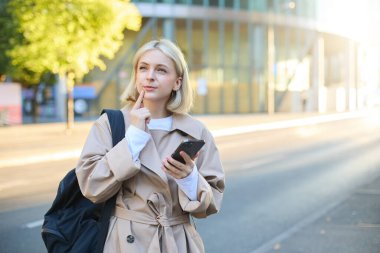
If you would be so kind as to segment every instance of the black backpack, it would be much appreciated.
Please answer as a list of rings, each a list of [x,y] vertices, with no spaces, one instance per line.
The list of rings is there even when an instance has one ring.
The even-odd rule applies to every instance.
[[[67,252],[74,253],[99,253],[103,252],[104,245],[108,231],[109,219],[116,203],[116,195],[104,203],[95,204],[83,196],[80,190],[74,168],[60,182],[56,197],[51,207],[44,216],[44,221],[41,234],[46,247],[49,253],[63,253]],[[103,110],[102,113],[106,112],[111,126],[113,146],[123,139],[125,132],[124,118],[121,110]]]

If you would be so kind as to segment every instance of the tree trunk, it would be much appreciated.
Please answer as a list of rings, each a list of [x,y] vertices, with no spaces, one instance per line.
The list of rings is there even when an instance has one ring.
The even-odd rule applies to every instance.
[[[74,73],[70,72],[66,75],[67,95],[67,109],[66,126],[66,130],[70,131],[74,126],[74,100],[73,96],[74,80]]]
[[[34,85],[33,87],[33,91],[32,108],[32,123],[37,123],[38,114],[37,109],[38,106],[37,99],[38,85]]]

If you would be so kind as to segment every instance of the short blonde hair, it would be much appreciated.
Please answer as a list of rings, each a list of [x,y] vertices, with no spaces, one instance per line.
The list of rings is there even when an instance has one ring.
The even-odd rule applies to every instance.
[[[131,103],[136,101],[139,95],[136,86],[136,72],[138,63],[142,55],[146,52],[150,50],[157,49],[159,50],[173,61],[175,66],[176,72],[178,77],[181,77],[182,83],[178,91],[174,92],[167,105],[167,109],[172,112],[179,113],[185,113],[189,112],[193,104],[193,93],[192,88],[190,84],[189,78],[188,67],[183,54],[179,48],[179,47],[169,40],[165,39],[158,40],[153,40],[148,42],[138,49],[133,59],[133,68],[130,80],[126,88],[121,96],[121,99]]]

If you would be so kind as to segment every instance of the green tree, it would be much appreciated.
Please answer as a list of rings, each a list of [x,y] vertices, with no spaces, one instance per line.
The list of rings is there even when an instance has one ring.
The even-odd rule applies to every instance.
[[[0,32],[1,36],[0,37],[0,74],[1,78],[0,80],[4,79],[6,74],[10,74],[11,70],[10,65],[10,59],[8,55],[7,56],[7,51],[11,49],[11,37],[13,41],[18,38],[17,33],[16,24],[7,10],[6,6],[8,1],[0,1]]]
[[[67,110],[68,110],[67,129],[71,128],[74,122],[73,99],[72,93],[75,80],[79,79],[97,65],[101,70],[107,68],[100,57],[112,58],[123,42],[125,29],[138,30],[141,24],[141,17],[136,7],[128,1],[118,0],[10,0],[7,9],[12,21],[9,43],[10,47],[5,54],[9,57],[14,73],[31,72],[40,77],[47,71],[57,74],[66,81],[68,97]]]
[[[37,92],[38,85],[41,81],[45,83],[48,76],[48,81],[54,82],[54,79],[51,79],[52,75],[48,73],[48,69],[45,73],[37,73],[27,69],[23,66],[13,66],[11,63],[11,59],[9,56],[8,52],[12,49],[12,45],[21,44],[23,40],[23,34],[19,32],[17,24],[17,20],[13,19],[7,7],[9,0],[0,0],[0,34],[3,36],[0,36],[0,81],[4,81],[7,77],[11,77],[12,81],[18,82],[24,84],[31,85],[34,89],[34,94],[38,93]],[[37,104],[36,97],[33,98],[32,104],[32,108],[33,122],[36,122],[36,118],[37,112],[36,108]]]

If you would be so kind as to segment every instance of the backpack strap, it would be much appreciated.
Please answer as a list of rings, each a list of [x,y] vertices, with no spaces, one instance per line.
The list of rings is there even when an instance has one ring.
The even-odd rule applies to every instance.
[[[101,113],[101,115],[105,113],[106,113],[110,124],[112,136],[113,146],[116,146],[120,140],[121,141],[124,138],[125,134],[125,126],[123,113],[119,110],[108,109],[104,109]]]
[[[113,197],[106,201],[102,210],[100,221],[100,226],[99,235],[96,248],[96,253],[103,253],[104,246],[108,232],[109,222],[110,217],[116,205],[116,201],[117,193]],[[123,113],[119,110],[108,109],[104,109],[100,114],[106,113],[110,124],[111,129],[113,146],[115,146],[124,138],[125,134],[125,126]]]

